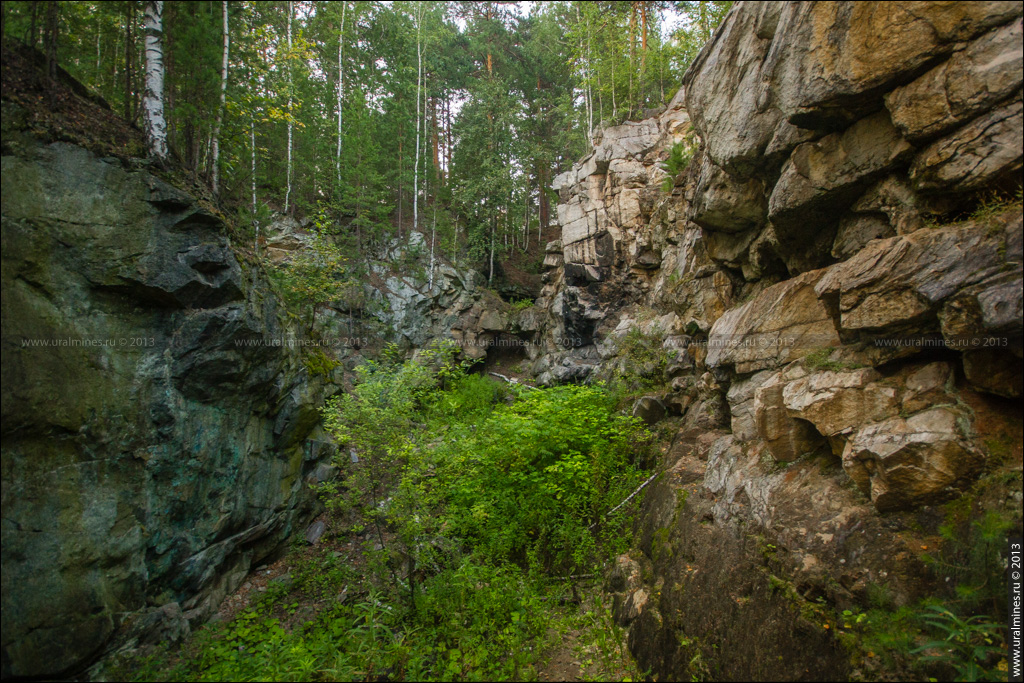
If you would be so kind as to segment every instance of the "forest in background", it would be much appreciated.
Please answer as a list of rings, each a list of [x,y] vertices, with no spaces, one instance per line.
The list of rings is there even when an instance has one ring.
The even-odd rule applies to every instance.
[[[164,93],[169,150],[193,181],[207,185],[252,229],[254,239],[275,213],[311,218],[356,253],[367,254],[414,229],[423,232],[449,260],[488,268],[487,261],[538,246],[552,213],[551,179],[589,150],[588,130],[642,116],[672,98],[682,74],[728,10],[732,2],[399,2],[355,1],[223,2],[167,2],[163,9]],[[141,128],[145,75],[144,1],[119,2],[3,2],[3,35],[36,47],[104,99],[116,111]]]

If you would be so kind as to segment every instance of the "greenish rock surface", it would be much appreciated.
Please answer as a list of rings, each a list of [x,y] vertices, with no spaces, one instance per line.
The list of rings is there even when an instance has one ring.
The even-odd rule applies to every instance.
[[[63,142],[43,144],[14,129],[15,113],[5,103],[2,169],[2,564],[2,677],[56,676],[76,671],[114,642],[125,619],[179,632],[182,628],[160,624],[167,613],[191,621],[206,619],[254,563],[273,553],[307,517],[315,502],[304,480],[328,453],[312,437],[325,387],[309,378],[298,349],[289,347],[281,309],[256,272],[245,273],[231,250],[221,219],[156,176]]]

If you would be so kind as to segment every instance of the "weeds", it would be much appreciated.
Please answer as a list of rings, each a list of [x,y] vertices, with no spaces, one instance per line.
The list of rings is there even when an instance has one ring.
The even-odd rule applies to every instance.
[[[1003,626],[983,616],[959,617],[947,608],[931,604],[920,616],[922,621],[941,636],[939,640],[932,640],[913,650],[913,653],[938,652],[924,655],[921,660],[941,662],[953,668],[957,673],[956,681],[1002,680],[1006,678],[1006,671],[996,667],[997,663],[1003,653]]]
[[[522,680],[536,677],[543,652],[552,644],[549,634],[567,626],[549,576],[598,572],[607,554],[621,552],[632,521],[629,514],[601,517],[634,489],[641,474],[629,463],[646,438],[637,420],[615,414],[611,397],[601,386],[569,386],[521,392],[468,372],[451,346],[441,345],[403,363],[393,349],[386,350],[381,361],[362,366],[353,391],[330,402],[324,411],[325,423],[341,447],[335,464],[346,476],[319,489],[334,518],[353,532],[369,533],[355,561],[325,552],[294,562],[290,582],[271,583],[260,602],[227,623],[202,628],[175,663],[166,652],[135,674],[141,678],[203,680],[320,680],[325,679]],[[595,656],[610,663],[627,658],[623,635],[612,627],[611,615],[600,612],[584,617]]]
[[[833,360],[832,355],[835,349],[831,347],[823,347],[815,350],[803,357],[803,363],[806,368],[813,371],[840,371],[857,369],[864,366],[857,363],[847,361]]]

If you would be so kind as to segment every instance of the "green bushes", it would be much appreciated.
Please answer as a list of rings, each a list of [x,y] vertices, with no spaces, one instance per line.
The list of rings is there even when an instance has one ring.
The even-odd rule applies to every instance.
[[[589,562],[595,542],[589,528],[602,513],[622,500],[639,478],[629,459],[643,441],[639,421],[615,414],[613,402],[603,387],[566,386],[543,390],[518,389],[512,396],[507,388],[485,378],[467,375],[465,365],[456,363],[450,346],[421,354],[417,361],[388,366],[366,365],[353,392],[334,401],[325,410],[325,422],[338,441],[355,449],[362,461],[351,469],[348,490],[370,493],[370,507],[363,510],[380,529],[383,522],[407,540],[401,554],[422,565],[425,540],[444,534],[445,539],[491,561],[509,561],[546,570],[571,571]],[[385,521],[377,511],[386,489],[390,498]]]
[[[662,191],[669,194],[673,191],[676,177],[689,166],[693,154],[692,131],[685,139],[674,144],[671,148],[668,157],[661,167],[668,175],[662,182]]]
[[[615,414],[609,394],[600,386],[571,386],[540,390],[511,387],[469,373],[452,345],[439,345],[404,363],[393,348],[378,362],[361,367],[354,389],[324,407],[324,422],[341,446],[337,464],[346,478],[321,487],[322,496],[351,541],[362,539],[362,550],[350,559],[337,552],[305,550],[292,561],[291,582],[271,584],[261,601],[230,622],[202,628],[173,666],[174,655],[164,652],[135,678],[206,680],[529,680],[569,618],[560,607],[563,589],[550,576],[593,571],[603,548],[620,550],[629,515],[601,516],[632,492],[640,476],[630,460],[645,444],[645,434],[636,420]],[[617,633],[604,639],[622,651],[623,638]]]
[[[601,387],[567,386],[523,393],[512,406],[499,406],[471,433],[454,432],[439,451],[441,470],[448,483],[444,504],[446,519],[453,531],[488,557],[498,557],[520,562],[538,562],[544,570],[572,571],[589,563],[595,540],[588,527],[627,495],[638,478],[628,459],[641,434],[636,420],[612,414],[611,400]]]

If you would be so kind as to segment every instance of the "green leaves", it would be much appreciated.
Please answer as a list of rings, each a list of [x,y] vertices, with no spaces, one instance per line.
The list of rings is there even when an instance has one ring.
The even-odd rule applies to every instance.
[[[323,410],[324,424],[340,446],[337,464],[347,476],[344,482],[330,482],[320,488],[329,505],[350,528],[363,526],[371,532],[361,564],[335,554],[294,559],[293,582],[271,584],[261,602],[229,623],[203,629],[179,677],[194,680],[277,680],[372,679],[381,675],[404,680],[521,680],[535,678],[537,664],[563,617],[550,577],[592,568],[598,560],[598,539],[589,526],[626,497],[640,478],[630,460],[645,443],[645,433],[638,421],[618,414],[603,386],[568,386],[514,393],[486,377],[468,374],[469,363],[458,359],[458,348],[449,342],[420,352],[415,360],[403,361],[396,347],[386,349],[381,360],[360,366],[353,391],[333,399]],[[300,625],[286,615],[305,612],[315,605],[321,612]],[[628,529],[628,520],[615,516],[620,529]],[[600,533],[609,534],[613,526],[605,520]]]
[[[1003,646],[1003,625],[992,622],[988,616],[959,617],[946,607],[939,605],[929,605],[921,616],[921,620],[942,638],[930,641],[913,650],[914,653],[931,652],[921,658],[926,661],[939,661],[952,666],[957,673],[956,681],[1002,680],[1006,674],[993,666],[995,660],[1005,654]]]

